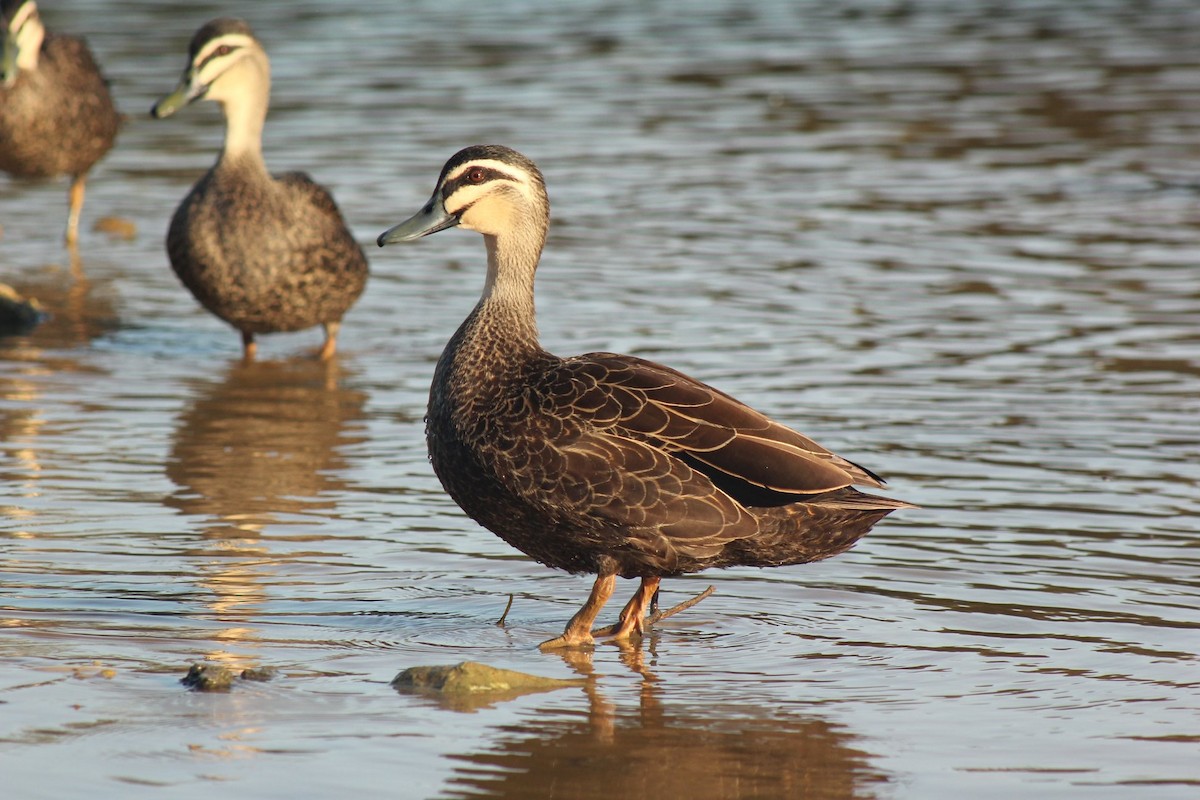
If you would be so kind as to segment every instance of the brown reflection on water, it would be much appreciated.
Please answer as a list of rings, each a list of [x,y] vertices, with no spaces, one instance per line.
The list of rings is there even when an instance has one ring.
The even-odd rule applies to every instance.
[[[25,334],[0,337],[0,361],[8,364],[0,378],[0,401],[8,401],[0,412],[0,452],[5,456],[0,465],[0,478],[21,489],[25,497],[37,496],[41,490],[44,452],[39,440],[48,420],[42,405],[52,405],[55,401],[44,397],[55,376],[103,372],[100,368],[87,362],[77,348],[119,327],[114,296],[108,283],[95,283],[88,278],[79,251],[71,247],[67,252],[67,262],[46,264],[39,269],[36,277],[7,281],[24,298],[37,301],[46,317],[39,324]],[[26,519],[34,514],[27,508],[6,507],[5,512],[15,519]]]
[[[78,361],[72,360],[64,364],[59,357],[47,351],[86,345],[119,327],[116,297],[109,281],[93,281],[87,274],[83,257],[78,248],[72,247],[63,252],[67,261],[44,264],[29,276],[7,281],[23,296],[37,301],[46,315],[45,319],[35,328],[24,335],[0,338],[0,360],[37,363],[44,368],[80,368]]]
[[[215,520],[205,533],[212,538],[256,536],[264,525],[280,522],[288,515],[333,510],[337,492],[345,489],[346,462],[339,449],[364,441],[364,436],[353,431],[354,423],[362,419],[366,393],[342,386],[342,370],[337,361],[321,362],[306,356],[286,360],[231,364],[220,381],[202,384],[178,420],[165,474],[179,489],[164,502],[185,514],[210,516]]]
[[[767,798],[861,798],[874,796],[873,787],[889,779],[868,764],[869,754],[853,747],[856,737],[841,727],[811,715],[786,716],[773,709],[741,705],[725,708],[673,706],[663,702],[664,687],[648,666],[642,647],[623,647],[621,662],[641,678],[637,709],[625,710],[603,695],[590,653],[567,653],[562,656],[571,668],[586,679],[587,715],[578,717],[549,713],[504,728],[487,751],[453,756],[463,763],[448,782],[448,797],[526,798],[552,796],[576,800],[648,797],[686,797],[692,800]]]
[[[342,385],[343,372],[337,361],[321,362],[308,356],[284,360],[231,363],[222,379],[200,383],[178,420],[164,472],[179,489],[164,499],[164,504],[185,514],[203,516],[203,540],[188,554],[194,560],[195,584],[206,592],[212,617],[230,625],[212,635],[223,647],[259,639],[252,623],[264,602],[279,554],[259,538],[266,526],[292,524],[308,514],[333,512],[337,493],[344,489],[346,464],[339,448],[363,441],[353,430],[355,422],[362,419],[366,393]],[[249,665],[248,657],[216,648],[206,658],[235,668]]]

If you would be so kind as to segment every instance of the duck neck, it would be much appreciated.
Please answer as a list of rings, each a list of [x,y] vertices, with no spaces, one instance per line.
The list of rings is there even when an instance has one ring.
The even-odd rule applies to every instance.
[[[531,226],[525,229],[515,229],[502,236],[484,235],[488,261],[488,271],[482,296],[476,310],[476,316],[490,323],[489,327],[503,331],[503,336],[492,336],[489,345],[498,349],[539,351],[534,295],[534,278],[546,232]]]
[[[231,88],[223,91],[215,98],[220,104],[225,121],[225,138],[220,159],[244,164],[248,162],[258,164],[265,172],[265,165],[262,154],[262,138],[269,102],[270,80],[267,64],[247,60],[235,67],[245,73]]]
[[[16,65],[19,71],[33,72],[37,70],[42,47],[45,39],[45,29],[40,19],[35,3],[29,2],[21,5],[12,19],[8,21],[8,30],[17,32],[16,42],[17,50]]]

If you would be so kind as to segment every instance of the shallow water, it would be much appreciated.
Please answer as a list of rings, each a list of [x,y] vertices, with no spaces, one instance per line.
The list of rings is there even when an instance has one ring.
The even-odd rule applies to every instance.
[[[541,569],[462,516],[442,492],[426,461],[421,418],[434,359],[479,292],[483,251],[475,235],[449,232],[406,248],[368,249],[374,276],[346,321],[333,365],[313,362],[319,331],[263,338],[259,364],[240,364],[238,336],[197,307],[170,272],[161,243],[170,211],[212,159],[222,134],[211,103],[158,122],[145,113],[177,80],[191,32],[210,15],[155,2],[43,2],[49,25],[88,34],[130,122],[90,184],[78,257],[61,248],[66,185],[0,181],[0,278],[42,301],[54,316],[29,336],[0,339],[0,765],[6,796],[359,797],[1194,797],[1200,790],[1200,501],[1200,297],[1195,247],[1200,224],[1200,10],[1188,2],[886,3],[595,3],[404,3],[257,3],[245,10],[272,55],[275,84],[265,148],[273,169],[306,169],[331,188],[364,244],[425,201],[443,160],[464,144],[508,143],[539,161],[549,181],[555,219],[538,286],[543,341],[558,353],[608,348],[660,360],[710,381],[888,477],[895,494],[923,507],[893,514],[851,552],[820,564],[764,571],[730,570],[666,582],[668,604],[714,584],[714,596],[662,625],[638,648],[562,658],[537,652],[582,601],[590,581]],[[588,676],[588,685],[462,709],[392,691],[387,682],[404,667],[465,660],[555,677]],[[178,679],[198,660],[280,671],[223,695],[187,692]],[[124,242],[89,229],[106,214],[134,221],[139,235]],[[513,593],[506,627],[493,625]]]

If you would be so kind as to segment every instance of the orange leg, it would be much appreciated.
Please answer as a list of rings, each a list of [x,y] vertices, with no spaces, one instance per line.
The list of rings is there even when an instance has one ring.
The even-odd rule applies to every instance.
[[[317,354],[320,360],[326,361],[332,358],[336,351],[337,337],[340,327],[340,322],[334,321],[324,323],[325,339],[323,344]]]
[[[602,609],[613,593],[616,575],[599,575],[593,586],[588,599],[583,606],[570,620],[561,636],[541,643],[538,648],[544,651],[561,648],[585,646],[593,643],[592,625]]]
[[[241,334],[243,346],[243,357],[244,361],[254,361],[256,354],[257,346],[252,332],[242,331]]]
[[[79,219],[85,195],[86,173],[74,176],[69,191],[69,210],[66,234],[66,244],[71,245],[77,244]]]
[[[592,631],[594,636],[610,636],[618,641],[629,639],[634,633],[641,635],[644,631],[644,621],[647,610],[656,596],[661,580],[657,577],[647,577],[642,579],[640,586],[623,609],[616,624]]]

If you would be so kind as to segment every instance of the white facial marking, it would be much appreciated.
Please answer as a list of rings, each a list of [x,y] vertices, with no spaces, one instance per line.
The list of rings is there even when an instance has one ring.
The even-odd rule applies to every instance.
[[[531,194],[528,175],[522,170],[509,163],[494,159],[475,159],[458,166],[446,175],[443,183],[455,182],[472,169],[479,168],[487,169],[490,173],[488,179],[482,184],[461,183],[445,201],[446,210],[451,213],[459,213],[489,195],[496,192],[500,185],[516,190],[528,198]]]
[[[457,179],[470,169],[476,167],[481,167],[501,173],[507,176],[516,183],[520,180],[521,171],[514,168],[511,164],[495,159],[476,159],[464,163],[446,175],[447,182]]]
[[[37,12],[36,3],[29,2],[24,4],[19,8],[17,13],[9,22],[9,30],[13,32],[15,36],[19,35],[22,28],[29,20],[37,18]]]
[[[248,49],[256,46],[256,42],[252,37],[239,33],[230,33],[211,40],[197,53],[192,62],[194,67],[199,66],[199,70],[195,76],[201,83],[208,84],[217,78],[232,63],[227,57],[219,56],[214,56],[223,46],[235,49],[230,55],[240,59]]]

